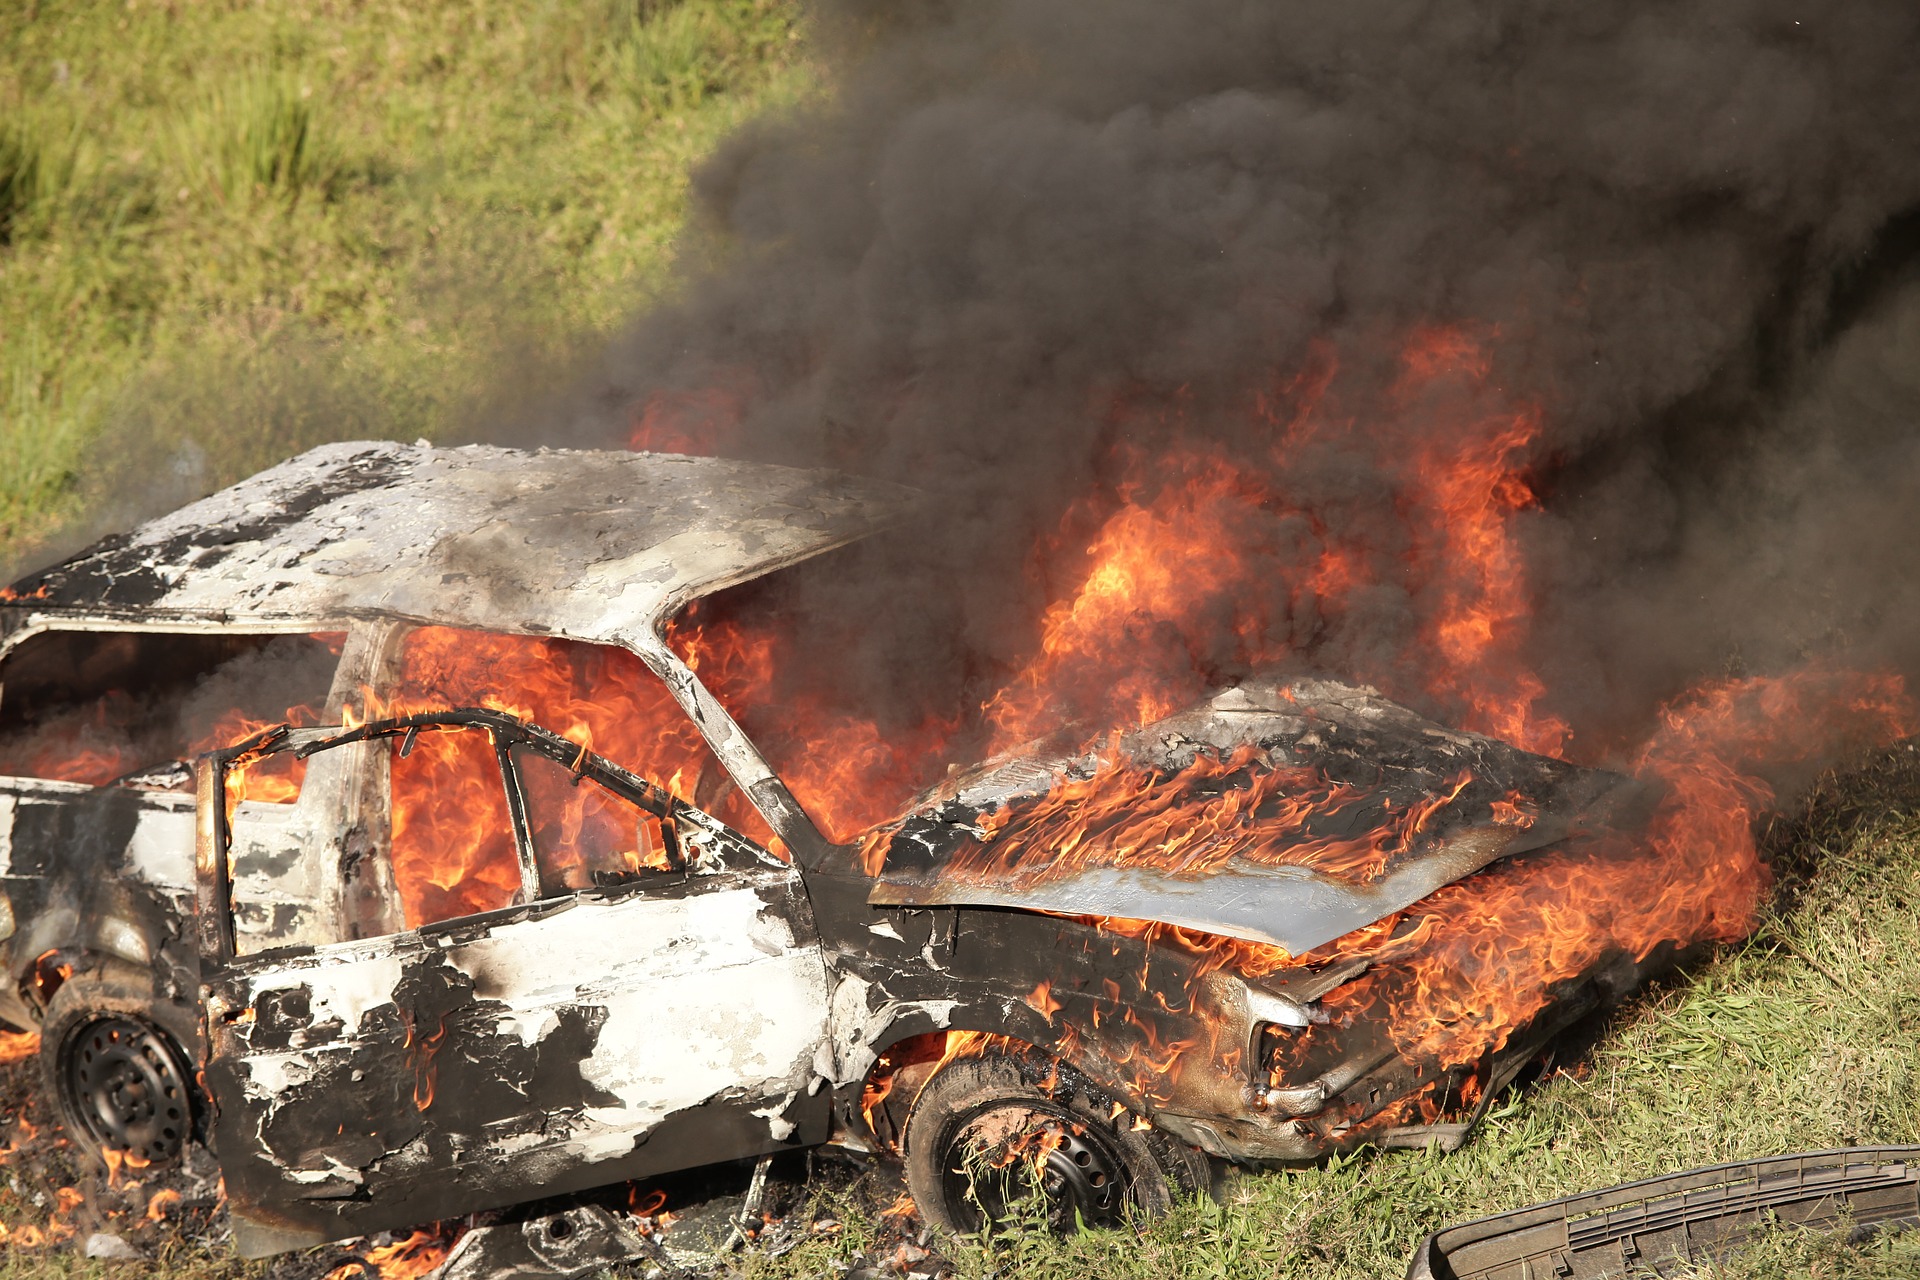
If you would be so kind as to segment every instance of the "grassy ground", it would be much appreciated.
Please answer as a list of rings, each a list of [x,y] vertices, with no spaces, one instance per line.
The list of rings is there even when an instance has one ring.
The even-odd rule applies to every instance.
[[[661,280],[682,221],[689,167],[742,119],[801,96],[819,78],[804,56],[791,0],[533,0],[513,5],[444,0],[290,0],[265,6],[231,0],[9,0],[0,7],[0,559],[21,557],[89,503],[89,483],[132,454],[152,484],[190,490],[229,480],[321,438],[434,436],[455,430],[491,392],[618,320]]]
[[[20,558],[99,498],[93,482],[135,458],[159,488],[204,489],[324,437],[447,435],[504,383],[605,331],[662,280],[680,228],[688,167],[744,117],[800,99],[818,83],[789,4],[770,0],[535,0],[497,7],[443,0],[289,0],[276,4],[8,0],[0,6],[0,558]],[[1003,1240],[956,1254],[961,1275],[1030,1274],[1059,1279],[1396,1276],[1420,1235],[1444,1223],[1613,1182],[1722,1160],[1849,1143],[1920,1141],[1920,784],[1904,756],[1822,800],[1778,845],[1795,872],[1776,922],[1621,1014],[1582,1062],[1507,1103],[1460,1154],[1366,1154],[1319,1169],[1243,1178],[1220,1204],[1192,1204],[1141,1234]],[[1707,1276],[1898,1275],[1920,1273],[1920,1237],[1858,1248],[1789,1233]],[[739,1269],[765,1280],[833,1272],[867,1248],[873,1228],[851,1213],[844,1231],[775,1260],[744,1256]],[[0,1280],[106,1274],[108,1267],[57,1253],[0,1247]],[[112,1273],[234,1278],[263,1272],[180,1245],[170,1256]],[[0,1186],[0,1225],[35,1217],[30,1186]]]

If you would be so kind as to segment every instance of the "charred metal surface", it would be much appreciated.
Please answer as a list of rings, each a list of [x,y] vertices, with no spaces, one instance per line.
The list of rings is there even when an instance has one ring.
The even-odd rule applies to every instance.
[[[191,861],[175,851],[192,849],[192,797],[26,779],[0,779],[0,881],[15,929],[0,944],[0,958],[13,981],[0,987],[0,1017],[21,1027],[37,1024],[45,992],[35,991],[31,973],[35,960],[53,951],[69,966],[89,967],[98,960],[115,959],[153,974],[157,992],[183,1005],[191,1005],[198,980],[193,944],[183,927],[192,910]]]
[[[871,882],[862,877],[814,875],[807,882],[834,973],[832,1078],[840,1088],[840,1122],[847,1132],[861,1135],[860,1084],[888,1045],[933,1031],[973,1031],[1031,1044],[1068,1062],[1144,1116],[1248,1110],[1252,1034],[1242,982],[1225,973],[1203,974],[1199,957],[1168,945],[1103,930],[1085,921],[993,908],[874,908],[864,901]],[[1220,1149],[1216,1154],[1258,1158],[1263,1152]]]
[[[57,984],[41,983],[32,972],[38,957],[54,950],[75,973],[115,961],[154,975],[156,996],[179,1009],[178,1025],[195,1022],[198,983],[191,928],[195,848],[192,768],[164,757],[186,751],[178,705],[204,681],[234,683],[231,663],[258,674],[265,659],[274,675],[294,677],[294,685],[269,682],[277,711],[293,696],[321,702],[364,683],[361,667],[308,638],[249,630],[223,633],[47,633],[15,646],[0,670],[6,694],[1,726],[14,768],[61,739],[62,715],[113,692],[142,709],[117,743],[122,760],[152,749],[148,767],[134,769],[104,787],[18,776],[0,778],[0,883],[17,914],[14,935],[0,939],[0,1019],[33,1026]],[[307,875],[282,873],[304,841],[281,812],[277,842],[248,818],[279,806],[256,806],[240,823],[247,836],[239,859],[254,883],[278,886],[276,899],[251,902],[242,928],[248,937],[297,941],[329,903]],[[317,778],[307,809],[338,800],[337,789]],[[35,749],[16,750],[23,735]]]
[[[566,740],[497,712],[470,710],[408,716],[355,728],[275,731],[206,758],[201,767],[203,830],[212,833],[200,875],[202,921],[234,918],[242,885],[224,880],[223,776],[230,765],[284,752],[308,758],[310,771],[330,754],[448,724],[488,729],[513,788],[511,747],[535,749],[670,822],[679,865],[606,885],[380,937],[236,956],[222,928],[203,929],[210,1045],[205,1080],[218,1106],[213,1131],[245,1249],[259,1252],[445,1217],[682,1167],[824,1140],[830,1099],[814,1073],[827,1019],[826,973],[799,875],[658,788]],[[528,866],[534,856],[524,819],[516,817],[516,844]],[[538,876],[523,875],[523,897],[534,897]]]
[[[1855,1148],[1787,1155],[1710,1167],[1589,1192],[1446,1228],[1423,1240],[1410,1265],[1407,1280],[1485,1280],[1528,1275],[1593,1280],[1661,1273],[1674,1264],[1695,1266],[1721,1258],[1774,1221],[1813,1229],[1900,1230],[1920,1226],[1920,1146]]]
[[[634,1230],[630,1223],[599,1206],[583,1205],[521,1221],[476,1227],[462,1236],[436,1273],[437,1280],[540,1280],[596,1274],[611,1264],[659,1254],[658,1249]]]
[[[1497,859],[1552,844],[1580,830],[1627,820],[1646,800],[1642,787],[1622,777],[1527,753],[1495,740],[1443,728],[1365,689],[1322,680],[1252,682],[1223,692],[1204,705],[1117,739],[1103,755],[995,762],[946,783],[891,832],[872,902],[893,905],[999,905],[1060,913],[1153,920],[1279,946],[1298,955],[1398,911]],[[1171,779],[1204,755],[1221,760],[1252,752],[1239,786],[1266,771],[1300,767],[1358,794],[1291,827],[1277,821],[1261,861],[1239,856],[1197,875],[1150,865],[1080,865],[1061,871],[1042,845],[1022,848],[1019,814],[1062,783],[1087,778],[1117,758]],[[1361,835],[1419,804],[1441,804],[1419,842],[1368,879],[1337,875],[1287,861],[1287,849]],[[999,849],[983,840],[982,817],[993,813],[1008,851],[982,866],[975,855]]]
[[[906,489],[822,472],[684,456],[359,442],[322,446],[13,585],[8,594],[24,623],[70,624],[77,618],[195,618],[225,626],[268,621],[315,624],[375,613],[485,629],[559,635],[630,646],[687,601],[853,539],[899,517],[913,497]]]

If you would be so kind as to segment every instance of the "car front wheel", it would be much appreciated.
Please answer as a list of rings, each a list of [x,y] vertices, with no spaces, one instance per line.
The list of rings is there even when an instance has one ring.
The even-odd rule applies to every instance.
[[[908,1188],[924,1217],[938,1228],[966,1235],[990,1226],[1040,1225],[1062,1233],[1081,1227],[1113,1227],[1134,1217],[1155,1215],[1209,1185],[1209,1163],[1201,1153],[1134,1119],[1129,1111],[1069,1070],[1002,1052],[950,1062],[929,1080],[910,1110],[904,1137]]]

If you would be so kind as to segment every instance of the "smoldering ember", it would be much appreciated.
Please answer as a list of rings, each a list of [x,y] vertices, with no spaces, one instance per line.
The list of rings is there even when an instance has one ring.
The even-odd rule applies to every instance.
[[[36,1060],[44,1126],[17,1131],[9,1161],[85,1161],[13,1244],[116,1242],[91,1197],[121,1187],[255,1259],[304,1250],[316,1277],[643,1274],[720,1268],[738,1248],[787,1249],[819,1224],[777,1212],[769,1180],[866,1176],[881,1189],[873,1270],[942,1270],[945,1242],[1011,1229],[1124,1228],[1220,1189],[1231,1170],[1294,1167],[1373,1148],[1460,1149],[1595,1017],[1756,928],[1774,880],[1755,829],[1823,771],[1915,732],[1916,288],[1920,15],[1890,4],[1806,17],[1782,7],[1629,6],[1558,25],[1510,4],[1450,15],[1300,4],[876,6],[833,0],[817,35],[842,66],[832,97],[741,132],[700,171],[697,220],[720,239],[569,394],[501,411],[469,444],[337,439],[63,555],[0,592],[0,1057]]]

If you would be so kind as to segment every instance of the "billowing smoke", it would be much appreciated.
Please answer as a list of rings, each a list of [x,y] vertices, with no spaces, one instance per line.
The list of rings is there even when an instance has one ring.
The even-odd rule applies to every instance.
[[[1244,492],[1218,539],[1259,570],[1115,640],[1129,660],[1218,678],[1278,651],[1458,717],[1470,693],[1449,684],[1427,631],[1447,599],[1422,544],[1450,520],[1412,465],[1484,450],[1534,495],[1510,520],[1524,563],[1525,617],[1493,610],[1496,639],[1545,686],[1530,713],[1564,718],[1591,753],[1627,741],[1661,699],[1708,675],[1764,669],[1817,654],[1911,666],[1920,660],[1920,560],[1909,552],[1920,479],[1920,292],[1908,271],[1920,206],[1920,8],[1893,1],[1822,7],[1780,2],[1436,5],[1364,0],[1025,0],[962,4],[832,0],[816,23],[837,71],[820,105],[736,136],[698,177],[697,253],[677,303],[639,319],[570,416],[579,441],[631,440],[880,474],[939,494],[934,526],[849,553],[836,568],[766,592],[818,642],[819,668],[902,723],[935,708],[987,701],[1033,659],[1047,604],[1071,594],[1089,540],[1113,511],[1222,458],[1245,463]],[[1332,608],[1301,579],[1338,552],[1365,580]]]

